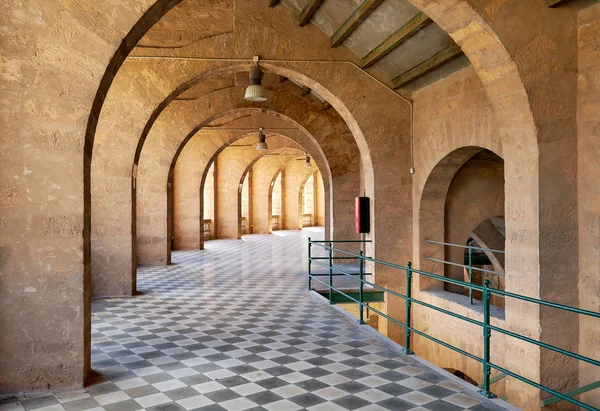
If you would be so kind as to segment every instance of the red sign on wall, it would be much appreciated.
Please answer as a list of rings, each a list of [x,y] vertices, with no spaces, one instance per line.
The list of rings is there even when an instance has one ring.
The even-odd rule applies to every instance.
[[[356,197],[355,206],[355,228],[357,233],[370,233],[370,199],[367,197],[362,197],[358,196],[360,197]]]

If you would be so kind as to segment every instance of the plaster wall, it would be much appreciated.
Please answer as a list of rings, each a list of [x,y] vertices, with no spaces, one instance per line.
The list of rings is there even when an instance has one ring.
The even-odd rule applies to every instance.
[[[581,10],[578,17],[578,114],[577,118],[578,132],[578,165],[579,263],[579,307],[600,313],[600,157],[600,3],[595,4],[591,3]],[[579,348],[581,354],[596,359],[600,358],[600,321],[584,316],[579,316],[580,325]],[[579,385],[583,386],[600,380],[600,368],[580,362],[580,372]],[[600,409],[600,391],[596,389],[580,396],[582,400]]]

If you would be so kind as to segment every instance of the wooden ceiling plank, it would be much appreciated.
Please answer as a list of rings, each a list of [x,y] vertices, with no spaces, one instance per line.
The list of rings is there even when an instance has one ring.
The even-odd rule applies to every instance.
[[[372,50],[364,57],[362,59],[362,67],[365,68],[369,67],[384,57],[432,21],[423,12],[419,13],[389,37]]]
[[[331,37],[331,47],[337,47],[353,32],[359,27],[363,20],[367,18],[382,2],[384,0],[364,0],[353,13]]]
[[[314,14],[320,7],[324,0],[309,0],[308,2],[302,10],[299,17],[299,25],[304,26],[309,23],[311,19]]]
[[[454,58],[463,53],[459,45],[453,44],[402,74],[393,79],[393,88],[396,89],[401,87],[413,81],[439,67]]]

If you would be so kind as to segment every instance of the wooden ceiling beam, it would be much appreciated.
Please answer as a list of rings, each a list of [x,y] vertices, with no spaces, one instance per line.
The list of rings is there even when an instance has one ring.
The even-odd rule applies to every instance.
[[[304,26],[309,23],[311,19],[314,14],[322,4],[324,0],[309,0],[308,2],[302,10],[299,16],[299,25]]]
[[[555,7],[565,3],[571,0],[548,0],[548,6],[551,7]]]
[[[402,74],[393,79],[393,89],[400,88],[439,67],[454,58],[462,54],[462,51],[459,45],[454,44],[439,52],[433,56]]]
[[[415,16],[389,37],[372,50],[364,57],[362,59],[362,67],[365,68],[369,67],[384,57],[432,21],[430,18],[421,12]]]
[[[359,27],[363,20],[367,18],[369,14],[375,10],[383,0],[364,0],[353,13],[331,37],[331,47],[337,47],[353,32]]]
[[[270,0],[269,3],[269,7],[275,7],[279,2],[279,0]]]

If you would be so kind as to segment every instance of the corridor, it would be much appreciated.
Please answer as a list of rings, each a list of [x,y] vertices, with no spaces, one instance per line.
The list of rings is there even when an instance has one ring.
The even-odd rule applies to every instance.
[[[306,292],[306,239],[323,235],[314,229],[300,231],[282,231],[275,235],[250,235],[241,240],[219,240],[207,242],[205,252],[187,251],[175,252],[173,265],[162,267],[143,267],[138,270],[138,285],[141,295],[128,298],[98,299],[93,301],[92,363],[99,380],[85,390],[25,399],[20,402],[0,406],[0,410],[79,411],[177,410],[280,411],[307,409],[312,411],[327,410],[422,410],[449,411],[466,409],[477,410],[496,410],[501,408],[388,346],[342,313]]]

